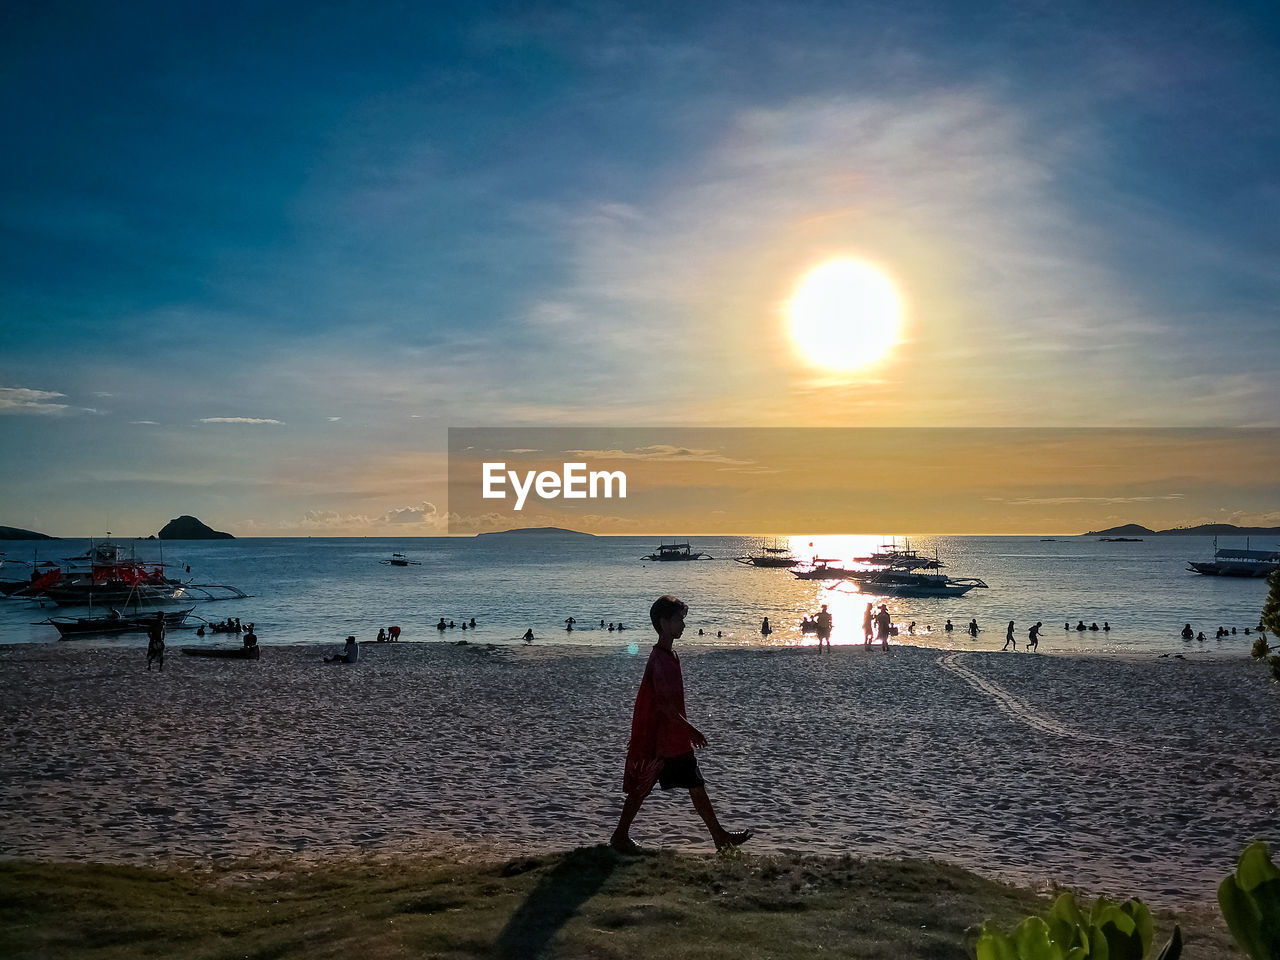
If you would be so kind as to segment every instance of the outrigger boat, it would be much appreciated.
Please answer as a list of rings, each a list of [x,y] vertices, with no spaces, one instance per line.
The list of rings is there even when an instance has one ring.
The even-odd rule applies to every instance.
[[[835,565],[837,562],[835,558],[819,558],[815,557],[810,565],[800,570],[792,570],[792,575],[798,579],[805,580],[846,580],[870,573],[872,571],[853,569]]]
[[[881,546],[880,550],[867,557],[855,558],[857,562],[871,564],[876,566],[906,569],[938,569],[943,566],[936,557],[932,559],[919,556],[918,552],[910,548],[908,539],[903,548],[897,548],[896,541]]]
[[[936,556],[932,559],[921,557],[913,550],[898,551],[895,546],[890,554],[883,553],[875,555],[884,558],[892,555],[891,561],[870,568],[854,569],[832,566],[830,560],[816,559],[814,568],[792,572],[798,579],[818,579],[850,582],[858,592],[875,596],[920,598],[961,596],[975,588],[989,588],[985,582],[977,578],[953,578],[939,572],[944,565]]]
[[[789,568],[798,565],[801,561],[793,555],[788,547],[770,546],[764,546],[760,553],[741,556],[733,558],[735,562],[746,565],[764,568]]]
[[[421,565],[421,561],[409,560],[403,554],[397,553],[393,553],[390,559],[383,559],[379,561],[381,564],[399,566],[403,567],[410,565]]]
[[[148,631],[155,622],[155,613],[122,616],[118,614],[113,615],[77,618],[65,617],[52,617],[37,622],[37,625],[53,625],[58,631],[61,639],[65,640],[91,636],[107,636]],[[160,612],[166,629],[174,629],[183,625],[195,607],[181,610]]]
[[[63,559],[61,565],[47,564],[43,572],[34,573],[30,582],[10,593],[12,597],[52,601],[60,606],[101,605],[122,606],[132,603],[141,608],[144,602],[154,606],[175,606],[185,601],[207,601],[248,598],[249,594],[229,585],[183,583],[165,576],[163,561],[140,561],[133,557],[124,558],[122,545],[107,540],[91,544],[89,551],[82,555]]]
[[[937,572],[924,572],[901,569],[888,569],[868,578],[860,578],[853,581],[859,593],[877,596],[919,598],[962,596],[974,588],[989,588],[985,582],[977,578],[952,578]]]
[[[645,556],[639,559],[650,561],[679,561],[712,560],[712,556],[699,552],[693,552],[690,544],[686,543],[660,544],[655,553]]]
[[[1280,567],[1280,551],[1260,551],[1248,549],[1250,540],[1246,540],[1246,549],[1218,549],[1216,536],[1214,542],[1215,551],[1213,560],[1205,562],[1188,561],[1188,571],[1204,575],[1246,578],[1257,578],[1266,577]]]

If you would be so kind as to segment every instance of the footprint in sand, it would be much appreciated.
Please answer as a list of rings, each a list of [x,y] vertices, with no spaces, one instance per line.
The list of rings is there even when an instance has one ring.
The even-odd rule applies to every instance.
[[[959,662],[962,654],[954,653],[938,658],[939,665],[962,679],[976,690],[990,697],[1001,711],[1011,718],[1024,723],[1036,730],[1045,733],[1071,739],[1117,745],[1110,739],[1080,732],[1039,714],[1030,706],[994,682],[978,675]]]

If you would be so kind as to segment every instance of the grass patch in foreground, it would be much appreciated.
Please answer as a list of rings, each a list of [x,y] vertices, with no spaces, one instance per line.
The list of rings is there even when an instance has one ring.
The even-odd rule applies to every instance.
[[[889,861],[793,855],[698,856],[670,854],[628,858],[595,847],[495,863],[460,863],[432,858],[391,860],[333,859],[318,864],[256,858],[194,867],[160,869],[78,864],[0,863],[0,956],[43,960],[182,957],[191,960],[274,960],[288,958],[417,958],[519,960],[655,956],[677,960],[834,957],[940,959],[969,957],[967,930],[990,918],[1008,926],[1049,903],[1045,896],[982,879],[957,867],[930,861]],[[1166,936],[1175,919],[1183,925],[1187,958],[1238,957],[1219,917],[1208,908],[1201,913],[1157,913],[1158,929]]]

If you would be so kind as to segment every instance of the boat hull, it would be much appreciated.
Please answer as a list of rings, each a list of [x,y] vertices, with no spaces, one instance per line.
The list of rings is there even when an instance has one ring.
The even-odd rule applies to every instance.
[[[189,656],[224,659],[243,659],[256,660],[260,659],[260,649],[256,646],[251,647],[229,648],[210,647],[206,648],[200,647],[187,647],[179,648],[182,654]]]
[[[154,624],[154,614],[144,615],[118,618],[104,617],[74,618],[50,618],[42,623],[48,623],[57,629],[61,639],[72,639],[91,636],[106,636],[145,632]],[[164,624],[167,629],[179,627],[183,624],[194,608],[184,610],[164,612]]]
[[[1202,562],[1188,561],[1188,570],[1202,575],[1239,578],[1264,578],[1277,569],[1277,565],[1255,563],[1251,564],[1238,564],[1218,562]]]

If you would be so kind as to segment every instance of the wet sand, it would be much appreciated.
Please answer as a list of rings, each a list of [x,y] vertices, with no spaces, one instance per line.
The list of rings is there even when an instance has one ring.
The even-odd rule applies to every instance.
[[[349,852],[538,851],[603,842],[615,823],[630,710],[649,646],[641,639],[639,649],[365,643],[359,665],[324,665],[320,656],[338,646],[264,648],[260,662],[180,657],[172,642],[164,673],[146,673],[143,649],[8,645],[0,697],[6,743],[0,760],[0,849],[7,858],[140,862],[275,852],[322,856]],[[850,647],[713,651],[681,646],[691,718],[712,742],[699,761],[725,826],[754,828],[752,849],[926,857],[951,861],[989,876],[1040,884],[1055,883],[1170,905],[1208,902],[1250,838],[1280,841],[1280,695],[1263,666],[1245,659],[1105,658]],[[704,851],[711,846],[683,791],[652,796],[632,834],[647,845]]]

